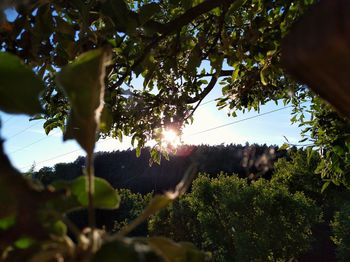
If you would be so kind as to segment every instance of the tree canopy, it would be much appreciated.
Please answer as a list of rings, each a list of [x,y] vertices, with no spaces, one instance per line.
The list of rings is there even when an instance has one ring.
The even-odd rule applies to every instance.
[[[41,97],[44,110],[40,116],[47,120],[44,126],[47,132],[58,126],[63,127],[70,106],[56,79],[57,73],[78,56],[90,50],[101,48],[109,51],[110,56],[104,79],[105,88],[101,130],[104,134],[119,137],[130,134],[140,147],[146,140],[152,138],[159,138],[161,129],[169,127],[180,129],[184,123],[190,122],[192,114],[201,101],[218,85],[222,88],[222,97],[216,101],[219,108],[229,106],[233,116],[238,109],[257,109],[267,101],[283,99],[288,102],[305,92],[305,88],[290,79],[281,66],[281,41],[295,21],[315,1],[305,0],[290,1],[232,0],[183,1],[179,0],[149,1],[114,0],[96,1],[75,0],[71,1],[49,0],[51,1],[24,1],[12,7],[11,12],[7,9],[3,9],[0,31],[3,51],[13,53],[31,67],[45,83],[45,89]],[[94,73],[89,68],[79,79],[84,78]]]
[[[31,73],[23,69],[22,76],[9,78],[9,70],[2,76],[3,86],[23,86],[17,90],[10,87],[0,91],[3,111],[18,113],[18,108],[13,108],[14,103],[7,104],[11,95],[16,95],[17,104],[24,105],[24,98],[40,96],[42,111],[37,103],[24,110],[36,118],[46,118],[44,126],[47,133],[58,126],[65,130],[65,139],[76,138],[85,149],[95,140],[95,129],[87,134],[87,126],[95,125],[102,137],[110,136],[122,140],[123,136],[130,136],[138,154],[147,140],[154,139],[159,143],[164,129],[173,129],[180,133],[183,125],[191,123],[194,112],[206,96],[215,88],[222,89],[222,96],[216,100],[218,109],[229,108],[229,114],[235,116],[237,110],[257,110],[265,102],[282,100],[295,106],[292,122],[299,122],[304,128],[305,139],[323,151],[325,161],[319,169],[324,178],[334,182],[348,184],[348,170],[350,147],[350,127],[347,120],[310,91],[306,85],[291,78],[284,68],[281,54],[284,49],[284,60],[291,62],[291,71],[313,86],[322,87],[322,82],[310,82],[319,69],[316,58],[327,64],[327,72],[332,72],[333,58],[342,55],[332,49],[324,59],[317,55],[327,43],[338,43],[342,36],[334,27],[325,25],[315,33],[304,32],[299,21],[304,14],[311,25],[320,20],[315,11],[319,1],[313,0],[264,1],[260,0],[185,0],[142,1],[122,0],[82,0],[66,1],[56,0],[34,1],[25,0],[12,3],[6,1],[2,3],[0,32],[2,53],[1,64],[21,60],[34,71],[37,79],[30,83],[26,79]],[[342,6],[347,7],[346,3],[338,0],[336,4],[327,3],[320,9],[339,23],[345,19],[340,11],[338,20],[336,13]],[[322,43],[315,54],[305,57],[301,37],[308,37],[307,48],[317,39]],[[333,95],[325,95],[330,88],[323,87],[321,94],[334,103]],[[73,63],[80,64],[90,57],[92,64],[83,66],[68,66]],[[92,106],[84,112],[78,112],[76,104]],[[152,158],[159,161],[161,155],[153,148]],[[91,94],[97,85],[101,91],[100,95]],[[80,113],[90,116],[88,120],[79,120]],[[94,123],[94,119],[101,115],[101,123]],[[103,100],[103,112],[97,102]],[[85,54],[95,49],[95,56]],[[285,37],[292,31],[296,37]],[[303,71],[313,73],[305,78]],[[66,89],[65,83],[75,83]],[[290,29],[296,25],[300,32]],[[306,66],[308,59],[314,64]],[[16,57],[7,58],[10,53]],[[71,108],[73,113],[68,117]]]

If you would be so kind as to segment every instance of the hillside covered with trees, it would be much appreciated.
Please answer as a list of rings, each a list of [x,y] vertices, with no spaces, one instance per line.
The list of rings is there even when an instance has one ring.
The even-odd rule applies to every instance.
[[[178,148],[175,155],[170,154],[169,160],[163,159],[160,164],[154,164],[150,166],[149,162],[150,156],[149,148],[143,149],[141,154],[138,158],[134,150],[107,152],[100,152],[95,154],[94,168],[96,176],[105,179],[115,188],[121,188],[130,189],[132,192],[145,194],[150,192],[161,193],[174,189],[176,185],[180,182],[189,166],[194,163],[198,165],[198,172],[210,174],[214,176],[222,172],[230,174],[236,174],[240,177],[249,177],[252,179],[256,179],[260,177],[271,177],[274,162],[281,157],[287,157],[287,150],[279,150],[277,146],[257,145],[247,145],[244,146],[240,145],[228,145],[210,146],[206,145],[196,146],[183,146]],[[30,175],[47,185],[56,180],[72,180],[82,175],[82,167],[85,163],[84,157],[80,157],[71,163],[59,163],[52,167],[44,167]]]

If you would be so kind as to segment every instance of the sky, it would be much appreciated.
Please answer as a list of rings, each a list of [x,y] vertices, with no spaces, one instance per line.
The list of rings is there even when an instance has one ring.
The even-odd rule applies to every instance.
[[[211,101],[221,95],[220,91],[218,87],[203,101],[201,106],[197,110],[194,115],[194,123],[190,126],[185,127],[183,131],[182,141],[186,144],[198,145],[203,144],[215,145],[220,144],[238,144],[253,143],[273,145],[281,145],[286,142],[285,136],[290,143],[297,143],[301,139],[300,134],[300,129],[295,125],[291,125],[290,120],[291,108],[281,109],[285,106],[281,103],[277,104],[271,102],[261,107],[260,114],[254,111],[247,113],[239,112],[237,117],[227,117],[227,110],[217,110],[215,101]],[[48,135],[46,135],[43,128],[44,121],[40,120],[30,121],[28,116],[20,115],[11,115],[0,112],[0,117],[2,121],[2,127],[0,131],[1,137],[5,139],[5,150],[14,166],[23,172],[28,171],[34,163],[37,170],[44,166],[52,166],[57,163],[64,162],[72,162],[79,156],[84,155],[78,144],[72,140],[63,142],[61,129],[56,128]],[[97,144],[96,148],[96,152],[101,151],[125,150],[132,147],[129,138],[125,136],[122,143],[115,139],[100,140]],[[270,113],[269,112],[278,109],[282,110]],[[219,127],[226,124],[228,126]]]

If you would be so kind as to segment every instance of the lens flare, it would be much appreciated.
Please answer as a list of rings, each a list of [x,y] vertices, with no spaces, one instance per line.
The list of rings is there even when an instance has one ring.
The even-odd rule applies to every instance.
[[[181,140],[179,135],[175,130],[171,129],[167,129],[162,132],[162,146],[166,147],[170,147],[175,148],[181,145]]]

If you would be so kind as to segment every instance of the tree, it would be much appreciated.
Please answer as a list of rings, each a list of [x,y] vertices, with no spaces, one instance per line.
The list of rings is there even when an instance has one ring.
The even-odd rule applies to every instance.
[[[262,179],[248,185],[247,179],[221,174],[216,178],[211,178],[206,175],[201,175],[193,182],[192,191],[152,218],[149,227],[151,235],[164,235],[180,241],[192,241],[199,247],[212,252],[214,261],[285,261],[296,259],[311,248],[312,237],[311,228],[320,222],[321,211],[313,201],[300,192],[290,193],[283,184],[274,184]]]
[[[17,16],[10,18],[3,3],[1,30],[2,50],[15,54],[34,70],[45,83],[45,89],[41,95],[44,111],[34,117],[47,119],[44,126],[47,133],[57,127],[63,128],[68,116],[70,106],[64,93],[55,80],[58,71],[78,56],[92,49],[105,48],[110,50],[109,64],[106,68],[104,103],[99,135],[122,139],[123,135],[132,136],[132,144],[138,147],[138,153],[147,140],[152,139],[160,142],[163,129],[174,129],[180,133],[183,125],[190,123],[193,113],[204,98],[219,84],[223,94],[217,101],[218,108],[229,107],[231,116],[235,116],[237,110],[256,109],[268,101],[282,100],[286,103],[293,102],[295,112],[300,112],[304,101],[312,99],[311,111],[317,119],[318,98],[303,85],[289,76],[281,62],[282,41],[299,18],[317,0],[261,1],[232,0],[186,1],[179,0],[151,1],[113,0],[99,1],[76,0],[67,2],[58,0],[44,1],[20,2],[14,6]],[[297,119],[307,125],[306,130],[314,129],[312,139],[319,139],[315,146],[328,147],[327,151],[337,151],[328,153],[321,168],[324,178],[334,182],[347,184],[347,142],[335,142],[320,138],[320,134],[316,121],[308,122],[303,110]],[[327,118],[342,119],[334,110],[330,109]],[[154,147],[152,156],[157,162],[161,158]],[[331,128],[323,125],[323,134],[332,133]],[[343,126],[348,125],[348,121],[343,119]]]
[[[315,201],[316,205],[322,209],[323,217],[323,222],[313,227],[312,231],[315,239],[311,248],[303,257],[302,261],[317,260],[324,260],[331,261],[335,260],[335,249],[334,245],[331,241],[331,221],[339,210],[350,201],[350,191],[342,185],[337,186],[333,184],[328,185],[324,183],[320,174],[318,173],[317,168],[323,160],[319,153],[309,148],[305,150],[299,150],[292,153],[290,159],[279,159],[275,164],[275,170],[270,183],[286,186],[291,193],[301,192],[311,199]]]
[[[306,9],[316,1],[309,0],[273,1],[218,0],[194,1],[173,0],[155,1],[110,0],[100,1],[77,0],[69,1],[53,0],[35,1],[6,1],[1,3],[0,18],[1,53],[0,58],[0,110],[11,113],[23,113],[47,120],[44,126],[47,133],[56,127],[65,127],[64,139],[76,139],[87,155],[84,171],[87,176],[55,184],[52,188],[39,188],[26,181],[10,163],[0,146],[0,171],[1,200],[7,200],[11,192],[19,192],[10,196],[13,206],[1,205],[1,228],[5,237],[0,244],[1,253],[8,259],[20,260],[31,255],[37,260],[47,256],[52,261],[51,245],[39,245],[48,239],[60,247],[59,254],[62,258],[106,261],[106,254],[111,250],[129,250],[107,257],[111,260],[125,259],[124,255],[129,254],[133,259],[142,256],[155,260],[155,255],[167,256],[170,247],[183,260],[189,257],[203,260],[205,255],[195,250],[189,244],[177,244],[165,239],[131,240],[121,238],[136,225],[132,225],[107,242],[95,228],[94,207],[115,208],[119,205],[119,196],[105,180],[94,178],[93,165],[93,153],[97,135],[103,136],[110,135],[122,139],[122,135],[131,135],[133,144],[137,142],[137,155],[147,139],[154,138],[159,142],[164,128],[181,129],[182,124],[191,122],[191,116],[200,103],[219,81],[223,91],[223,97],[218,100],[218,107],[230,106],[233,116],[237,109],[259,109],[260,105],[270,100],[299,103],[301,99],[311,95],[305,87],[290,79],[280,65],[281,41],[292,25]],[[85,232],[76,231],[79,241],[77,245],[66,238],[64,219],[54,211],[65,213],[76,207],[88,207],[89,229]],[[188,181],[183,181],[174,193],[155,198],[149,208],[144,211],[148,216],[184,192]],[[142,76],[143,87],[136,86],[136,76]],[[159,153],[154,149],[151,154],[159,162]],[[9,8],[14,8],[15,17],[9,17]],[[97,246],[97,239],[103,241],[102,247]],[[137,223],[146,217],[142,214]],[[52,239],[52,235],[63,237]]]
[[[81,54],[89,50],[102,47],[111,49],[110,65],[106,69],[104,101],[105,105],[102,119],[101,130],[104,134],[120,138],[124,135],[131,135],[138,146],[144,145],[145,140],[152,138],[160,138],[161,129],[168,128],[180,129],[184,123],[189,123],[192,114],[199,104],[217,83],[222,87],[223,95],[218,101],[219,108],[229,105],[233,116],[238,109],[257,109],[267,101],[283,99],[287,102],[292,100],[290,94],[305,92],[304,87],[291,80],[283,70],[280,63],[280,43],[293,23],[314,1],[306,0],[284,1],[252,1],[236,0],[182,1],[178,0],[156,1],[133,1],[129,0],[87,1],[79,0],[67,2],[56,0],[41,2],[36,0],[26,4],[17,4],[15,8],[17,15],[12,23],[6,19],[6,13],[2,13],[3,20],[1,30],[3,50],[15,54],[36,71],[37,75],[45,81],[45,90],[41,98],[46,110],[39,116],[47,120],[44,126],[47,133],[57,126],[63,127],[69,108],[66,97],[55,81],[55,77],[58,71]],[[134,80],[139,76],[143,85]]]
[[[347,203],[337,212],[336,213],[332,222],[331,225],[333,233],[332,239],[335,244],[336,244],[337,248],[337,255],[340,261],[345,261],[349,260],[350,235],[349,233],[350,225],[349,221],[350,211],[350,207],[349,203]]]

